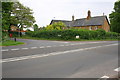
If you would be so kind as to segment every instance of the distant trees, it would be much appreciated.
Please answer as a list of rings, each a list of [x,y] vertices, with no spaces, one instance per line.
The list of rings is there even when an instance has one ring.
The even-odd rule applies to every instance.
[[[66,25],[62,22],[56,22],[52,24],[47,26],[46,29],[49,30],[61,30],[66,28]]]
[[[34,24],[33,27],[34,27],[34,31],[38,31],[39,29],[37,24]]]
[[[2,2],[2,28],[4,29],[8,29],[6,30],[10,29],[10,25],[15,25],[22,29],[24,28],[22,27],[31,27],[35,21],[35,20],[32,14],[33,14],[32,10],[31,9],[27,7],[22,5],[21,3],[17,2]]]
[[[120,33],[120,0],[116,1],[118,2],[115,2],[114,7],[114,11],[109,15],[110,17],[111,31]]]

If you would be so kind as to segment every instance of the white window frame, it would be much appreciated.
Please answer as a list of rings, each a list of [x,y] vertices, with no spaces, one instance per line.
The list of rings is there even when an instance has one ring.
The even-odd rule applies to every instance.
[[[95,26],[95,30],[99,29],[98,28],[98,26]]]
[[[92,26],[89,26],[89,30],[92,30]]]

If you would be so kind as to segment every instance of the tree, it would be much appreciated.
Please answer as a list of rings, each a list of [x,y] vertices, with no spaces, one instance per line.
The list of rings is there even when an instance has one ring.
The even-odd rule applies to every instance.
[[[12,16],[12,24],[16,23],[14,24],[18,25],[18,28],[19,26],[22,30],[23,28],[24,27],[31,27],[35,21],[35,20],[32,14],[33,14],[32,10],[28,7],[23,6],[21,3],[17,2],[16,1],[13,5]]]
[[[9,30],[9,28],[11,24],[11,14],[13,6],[13,2],[2,2],[2,29],[5,30]]]
[[[52,24],[47,26],[46,29],[49,30],[61,30],[66,28],[66,25],[62,22],[56,22]]]
[[[34,27],[34,31],[38,31],[39,29],[37,24],[34,24],[33,27]]]
[[[32,14],[33,14],[32,10],[29,8],[22,5],[21,3],[17,2],[2,2],[2,23],[3,29],[8,29],[6,30],[10,29],[10,25],[15,25],[22,29],[24,28],[22,27],[31,27],[35,21],[35,20]]]
[[[111,31],[120,33],[120,0],[116,1],[118,2],[115,2],[114,7],[114,11],[109,15],[110,17],[110,19]]]

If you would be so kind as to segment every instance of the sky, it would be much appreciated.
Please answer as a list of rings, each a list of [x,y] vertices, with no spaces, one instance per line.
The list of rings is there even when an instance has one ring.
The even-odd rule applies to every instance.
[[[87,16],[87,11],[89,10],[91,11],[91,15],[92,17],[97,16],[102,16],[103,14],[103,13],[109,17],[109,14],[113,11],[114,5],[114,3],[117,1],[115,0],[19,0],[19,2],[33,10],[33,16],[35,17],[36,23],[39,27],[43,27],[44,26],[49,25],[52,19],[59,20],[72,20],[72,15],[76,16],[75,17],[75,19],[86,18]]]

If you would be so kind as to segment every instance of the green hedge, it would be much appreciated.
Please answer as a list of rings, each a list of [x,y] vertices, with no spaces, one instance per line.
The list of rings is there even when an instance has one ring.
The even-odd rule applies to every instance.
[[[118,39],[118,33],[112,32],[105,32],[104,30],[100,29],[99,29],[95,31],[86,30],[82,29],[69,29],[65,30],[43,30],[35,32],[30,31],[25,34],[31,37],[43,38],[48,39],[53,39],[68,40],[75,40],[76,38],[76,36],[80,36],[79,40],[80,39],[91,40],[95,39],[99,40],[106,39]]]

